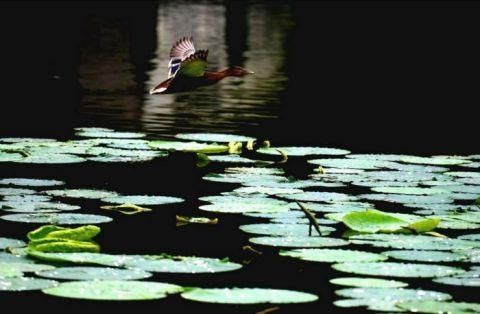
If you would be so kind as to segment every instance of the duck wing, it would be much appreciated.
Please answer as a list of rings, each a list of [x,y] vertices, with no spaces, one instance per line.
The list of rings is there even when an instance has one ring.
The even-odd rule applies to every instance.
[[[199,50],[193,54],[188,57],[180,63],[179,68],[176,73],[174,77],[202,77],[208,64],[207,62],[208,50]]]
[[[170,59],[168,67],[169,71],[168,78],[174,77],[176,73],[180,67],[181,62],[185,60],[190,56],[195,54],[195,48],[193,42],[193,37],[183,37],[174,44],[171,49],[170,54]]]

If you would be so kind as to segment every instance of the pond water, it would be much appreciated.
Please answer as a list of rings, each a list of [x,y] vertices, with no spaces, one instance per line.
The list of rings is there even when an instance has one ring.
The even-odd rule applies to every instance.
[[[104,254],[163,254],[227,259],[243,268],[221,273],[179,273],[157,272],[146,281],[166,282],[185,287],[218,288],[246,287],[296,290],[318,296],[316,301],[298,304],[223,305],[191,301],[174,294],[160,300],[111,302],[72,299],[50,296],[39,291],[0,292],[3,298],[19,309],[34,302],[55,308],[126,310],[175,308],[178,312],[203,311],[214,313],[255,313],[271,309],[271,313],[366,312],[365,304],[373,311],[399,311],[392,299],[403,302],[421,300],[477,302],[479,235],[456,238],[478,232],[480,221],[475,201],[480,193],[478,150],[469,142],[457,140],[474,131],[473,118],[460,103],[454,112],[430,111],[422,102],[447,104],[464,79],[453,80],[457,70],[446,66],[441,79],[428,70],[434,67],[426,62],[419,72],[428,73],[422,96],[429,95],[428,102],[403,88],[408,70],[396,63],[385,73],[382,64],[402,55],[403,48],[390,55],[377,55],[374,50],[408,42],[398,34],[413,34],[423,23],[413,15],[413,26],[399,28],[397,14],[388,21],[367,8],[306,3],[220,2],[155,2],[138,5],[118,4],[113,11],[109,4],[56,6],[57,15],[43,8],[17,8],[17,13],[29,19],[28,26],[41,22],[34,34],[45,31],[45,36],[32,39],[39,52],[30,58],[21,58],[29,49],[27,44],[19,44],[19,55],[10,59],[23,62],[15,68],[24,82],[26,68],[39,83],[31,85],[31,93],[15,93],[15,105],[0,117],[0,179],[21,178],[60,180],[66,185],[34,186],[0,180],[0,215],[32,212],[28,205],[50,201],[40,197],[54,196],[53,200],[81,207],[64,213],[103,215],[114,221],[98,224],[102,231],[95,239]],[[213,69],[236,65],[255,71],[252,77],[228,79],[217,85],[178,95],[149,96],[147,91],[165,78],[171,44],[178,38],[192,33],[198,48],[210,49],[209,66]],[[313,151],[291,149],[251,151],[243,144],[242,161],[224,162],[210,155],[207,166],[198,167],[199,158],[195,152],[179,152],[200,148],[169,143],[175,149],[159,149],[155,140],[188,141],[174,137],[178,134],[207,132],[251,136],[261,142],[268,139],[272,146],[314,146]],[[346,237],[347,227],[335,213],[362,211],[366,208],[417,216],[395,216],[394,228],[404,229],[409,223],[433,216],[441,217],[436,231],[454,240],[431,236],[376,233]],[[182,198],[184,202],[135,198],[115,200],[108,197],[70,198],[44,190],[85,189],[112,191],[122,195],[149,195]],[[337,285],[328,281],[342,277],[376,278],[405,282],[394,287],[435,291],[440,294],[381,288],[386,282],[370,282],[367,290],[352,290],[355,284]],[[26,234],[44,223],[26,223],[0,219],[0,237],[27,240]],[[297,199],[314,213],[324,234],[309,237],[306,217],[296,204]],[[129,216],[100,206],[130,203],[152,209]],[[218,219],[218,223],[177,225],[178,216]],[[84,136],[74,129],[80,127],[98,127],[116,130]],[[42,141],[41,147],[27,140],[8,140],[12,137],[56,138],[55,144]],[[368,17],[386,24],[391,38],[368,22]],[[234,191],[230,196],[206,202],[200,198]],[[444,95],[430,95],[429,90],[450,84]],[[245,167],[264,169],[248,174],[227,167]],[[325,51],[316,52],[310,40],[325,42]],[[345,51],[361,44],[363,48],[353,56]],[[280,252],[304,247],[319,248],[308,251]],[[72,164],[59,159],[58,153],[68,154]],[[449,155],[436,158],[417,158],[411,156]],[[351,263],[361,261],[367,264],[366,270]],[[42,19],[33,11],[37,9],[50,19]],[[107,140],[122,135],[136,139]],[[413,86],[421,80],[407,76]],[[415,263],[429,266],[400,265],[396,263]],[[440,35],[433,33],[433,47]],[[403,56],[418,65],[415,57]],[[383,38],[385,46],[376,43],[378,38]],[[279,240],[280,246],[265,245]],[[407,249],[429,251],[410,253]],[[353,155],[387,153],[388,155]],[[287,243],[301,243],[289,248]],[[64,263],[48,263],[60,267]],[[244,214],[246,208],[255,212]]]

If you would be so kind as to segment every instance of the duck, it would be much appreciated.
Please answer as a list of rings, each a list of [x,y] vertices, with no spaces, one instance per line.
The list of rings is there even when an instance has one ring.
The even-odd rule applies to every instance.
[[[193,37],[183,37],[176,42],[172,47],[170,53],[170,60],[168,66],[168,78],[150,90],[150,95],[159,94],[170,94],[190,91],[200,87],[212,85],[217,83],[227,77],[241,77],[255,73],[238,66],[231,67],[218,71],[206,71],[207,65],[208,50],[200,50],[196,51],[194,46]]]

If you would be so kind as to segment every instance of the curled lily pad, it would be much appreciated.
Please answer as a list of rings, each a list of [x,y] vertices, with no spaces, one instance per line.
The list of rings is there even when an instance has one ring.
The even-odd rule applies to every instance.
[[[273,155],[280,155],[279,149],[288,156],[298,156],[321,155],[345,155],[351,153],[347,150],[335,148],[315,147],[271,147],[269,148],[262,148],[257,150],[258,153]]]
[[[440,265],[426,264],[392,263],[394,262],[352,263],[346,263],[334,264],[332,267],[336,270],[344,272],[356,274],[377,276],[396,277],[411,277],[428,278],[450,276],[460,274],[465,272],[463,269],[454,267]]]
[[[175,203],[179,203],[184,201],[183,199],[175,197],[163,196],[139,195],[132,195],[128,196],[115,196],[102,198],[102,201],[107,203],[122,204],[129,203],[139,205],[158,205]]]
[[[27,244],[23,241],[15,239],[9,238],[1,238],[0,236],[0,250],[3,250],[7,248],[12,248],[25,247]]]
[[[455,249],[462,249],[467,250],[480,247],[480,243],[473,241],[459,239],[443,238],[421,235],[388,234],[364,234],[362,235],[355,235],[348,238],[355,244],[366,244],[378,247],[385,247],[399,249],[426,250],[432,250],[447,251]]]
[[[56,281],[51,280],[34,278],[24,277],[18,277],[14,278],[10,278],[0,279],[0,291],[19,291],[34,290],[38,290],[47,288],[55,286],[58,284]]]
[[[436,165],[441,165],[445,166],[458,165],[469,163],[471,161],[464,159],[453,158],[437,157],[422,157],[408,156],[403,158],[402,157],[401,161],[407,163],[419,164]]]
[[[191,217],[176,215],[176,227],[181,226],[189,224],[217,224],[218,222],[218,218],[211,219],[206,217]]]
[[[29,223],[48,224],[66,225],[87,224],[95,224],[111,222],[113,220],[108,217],[99,215],[83,214],[52,213],[46,213],[40,214],[34,213],[32,214],[12,214],[1,216],[0,215],[0,219],[9,221]]]
[[[184,289],[179,286],[171,284],[158,282],[134,281],[110,280],[96,281],[78,281],[62,283],[55,287],[42,290],[45,294],[61,297],[80,299],[99,300],[149,300],[165,298],[169,294],[180,293]]]
[[[234,304],[246,304],[269,303],[281,304],[284,303],[302,303],[315,301],[319,298],[315,295],[303,292],[287,290],[254,288],[215,288],[205,289],[197,288],[180,294],[183,298],[194,301],[211,303]]]
[[[153,275],[140,269],[123,269],[103,267],[80,267],[76,266],[74,267],[64,267],[37,272],[36,275],[47,278],[53,279],[76,280],[135,280],[147,278]]]
[[[227,260],[223,260],[212,258],[180,256],[158,255],[154,255],[150,256],[139,256],[125,260],[125,266],[153,272],[172,273],[187,273],[191,274],[202,273],[212,273],[232,271],[240,269],[242,266],[239,264],[230,262]]]
[[[279,254],[282,256],[287,256],[303,260],[317,262],[335,263],[342,262],[367,262],[382,261],[387,259],[387,256],[380,254],[373,253],[361,251],[341,249],[296,249],[298,250],[281,251]]]
[[[99,199],[109,197],[113,197],[119,195],[115,192],[102,190],[88,189],[67,189],[63,190],[49,190],[44,193],[52,196],[72,198]]]
[[[282,194],[282,197],[291,200],[297,201],[316,202],[345,202],[354,201],[358,199],[356,197],[341,193],[329,192],[302,192],[304,193],[286,194]]]
[[[286,236],[309,236],[309,229],[308,225],[304,224],[289,224],[267,223],[264,224],[255,224],[243,225],[238,228],[243,231],[249,233],[265,235]],[[335,229],[327,226],[323,226],[319,228],[322,234],[323,235],[327,235],[334,231]]]
[[[402,288],[408,286],[408,284],[400,281],[374,278],[349,277],[348,277],[343,277],[339,278],[331,279],[330,282],[331,283],[338,285],[356,287],[367,287],[388,288]]]
[[[457,253],[437,251],[415,250],[393,250],[391,251],[381,252],[385,255],[397,259],[410,261],[431,262],[455,262],[465,260],[466,256],[462,254]]]
[[[385,168],[393,163],[389,161],[376,160],[368,159],[364,160],[358,159],[342,159],[338,158],[332,159],[327,158],[325,159],[319,159],[309,160],[308,162],[312,164],[319,165],[323,167],[341,168],[362,169],[372,170],[376,169]]]
[[[454,313],[463,314],[480,312],[480,303],[453,302],[445,302],[430,300],[423,300],[421,301],[405,301],[397,303],[396,306],[402,310],[406,310],[410,312],[427,313]]]
[[[216,142],[220,143],[239,142],[247,142],[255,139],[256,138],[246,136],[238,135],[227,134],[215,133],[182,133],[175,136],[175,137],[180,139],[197,141],[204,142]]]
[[[208,144],[193,142],[166,141],[151,141],[147,144],[154,149],[176,151],[193,152],[207,154],[211,154],[228,152],[229,148],[227,145]]]
[[[347,245],[349,242],[341,239],[333,238],[310,236],[293,236],[275,237],[277,236],[270,237],[256,237],[248,239],[252,243],[262,245],[278,247],[296,247],[300,248],[305,247],[305,248],[312,247],[330,247]]]
[[[443,194],[448,193],[448,191],[444,189],[435,188],[431,188],[409,187],[397,187],[386,186],[382,187],[376,187],[372,188],[373,191],[381,193],[394,194],[420,195],[430,195]]]
[[[64,185],[65,184],[63,181],[47,179],[37,179],[17,178],[6,178],[0,180],[0,184],[6,185],[25,186],[37,187],[50,186]]]
[[[130,215],[139,213],[144,212],[148,212],[152,210],[149,208],[141,207],[134,204],[129,203],[125,203],[125,204],[109,206],[102,206],[99,208],[109,210],[114,210],[124,214]]]

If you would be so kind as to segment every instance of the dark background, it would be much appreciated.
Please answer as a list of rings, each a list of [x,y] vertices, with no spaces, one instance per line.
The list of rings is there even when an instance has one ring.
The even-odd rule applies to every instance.
[[[477,153],[477,123],[479,56],[478,40],[479,22],[479,4],[474,2],[340,2],[298,2],[286,2],[291,9],[294,24],[285,42],[286,59],[284,72],[289,79],[280,95],[279,118],[262,123],[255,131],[268,138],[275,138],[277,143],[326,145],[350,148],[357,151],[397,152],[425,154],[436,153]],[[131,93],[147,97],[144,74],[151,66],[149,62],[155,44],[156,2],[3,2],[1,6],[1,31],[0,68],[1,88],[0,135],[61,135],[73,126],[83,124],[108,124],[100,119],[93,123],[79,114],[84,92],[78,80],[78,63],[82,43],[89,40],[87,22],[93,15],[101,20],[114,19],[124,24],[131,39],[129,45],[137,87]],[[230,20],[230,52],[244,49],[242,41],[241,21]],[[247,10],[251,2],[226,2],[233,18]],[[284,2],[265,2],[273,9]]]

